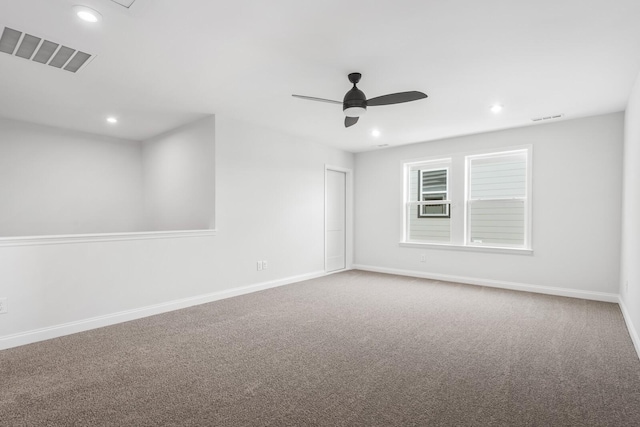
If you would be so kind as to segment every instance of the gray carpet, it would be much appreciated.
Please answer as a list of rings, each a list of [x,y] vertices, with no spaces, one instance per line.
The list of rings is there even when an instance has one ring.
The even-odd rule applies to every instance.
[[[640,365],[617,305],[357,271],[352,271],[0,352],[0,426],[162,426],[440,426],[640,426]]]

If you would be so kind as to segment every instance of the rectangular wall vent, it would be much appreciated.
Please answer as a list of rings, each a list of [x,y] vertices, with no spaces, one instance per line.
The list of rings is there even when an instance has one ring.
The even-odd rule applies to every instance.
[[[558,115],[553,115],[541,117],[530,119],[534,122],[544,121],[562,118],[565,115],[563,114],[556,114]]]
[[[93,55],[47,40],[6,27],[5,27],[0,38],[0,51],[8,54],[75,73],[88,64],[93,57]]]

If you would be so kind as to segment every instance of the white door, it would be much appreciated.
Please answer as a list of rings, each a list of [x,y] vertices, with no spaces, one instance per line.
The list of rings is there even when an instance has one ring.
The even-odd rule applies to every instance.
[[[325,265],[328,272],[344,269],[346,266],[346,173],[338,171],[327,169],[326,176],[325,241]]]

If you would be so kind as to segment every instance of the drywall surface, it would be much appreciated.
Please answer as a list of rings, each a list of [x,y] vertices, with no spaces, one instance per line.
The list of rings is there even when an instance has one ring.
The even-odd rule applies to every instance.
[[[410,145],[356,154],[356,210],[355,264],[393,270],[427,273],[440,277],[464,277],[479,280],[617,294],[619,282],[620,224],[618,212],[621,206],[623,113],[560,122]],[[402,163],[413,159],[492,149],[498,151],[529,144],[533,146],[532,181],[532,239],[533,255],[494,253],[399,246],[402,234],[403,190]],[[422,254],[427,258],[421,263]]]
[[[640,343],[637,335],[640,330],[640,74],[629,98],[625,119],[624,156],[624,173],[622,223],[621,289],[621,299],[625,306],[634,330],[636,342],[636,347],[640,353]]]
[[[0,297],[7,297],[9,313],[0,315],[0,341],[41,329],[114,314],[250,285],[324,271],[324,164],[353,168],[353,154],[216,115],[216,236],[102,242],[0,247]],[[256,271],[256,260],[268,260],[268,270]]]
[[[142,142],[142,167],[145,208],[145,228],[150,231],[213,229],[214,205],[215,198],[214,165],[215,117],[211,116]]]
[[[0,118],[0,237],[32,236],[92,233],[130,232],[140,230],[143,211],[142,198],[141,150],[139,142],[110,138]]]

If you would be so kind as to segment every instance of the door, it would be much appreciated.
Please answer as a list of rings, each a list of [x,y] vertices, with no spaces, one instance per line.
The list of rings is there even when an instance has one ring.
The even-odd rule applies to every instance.
[[[346,173],[328,169],[326,171],[326,183],[325,232],[325,267],[327,272],[345,269],[346,265]]]

